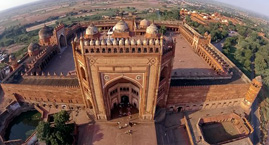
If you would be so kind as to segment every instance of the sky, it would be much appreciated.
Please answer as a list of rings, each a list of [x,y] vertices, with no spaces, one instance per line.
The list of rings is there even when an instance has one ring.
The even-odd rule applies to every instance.
[[[218,1],[229,4],[244,8],[250,10],[251,10],[258,13],[269,16],[269,0],[215,0]]]
[[[215,0],[222,2],[241,7],[247,9],[269,16],[269,0]],[[14,7],[29,3],[34,2],[39,0],[0,0],[0,11],[8,9]]]
[[[14,7],[29,3],[34,2],[39,0],[0,0],[0,11],[8,9]]]

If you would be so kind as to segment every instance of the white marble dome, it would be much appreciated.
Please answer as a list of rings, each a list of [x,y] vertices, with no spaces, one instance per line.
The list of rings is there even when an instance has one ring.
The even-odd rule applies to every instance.
[[[154,45],[154,40],[152,39],[149,40],[149,45]]]
[[[98,33],[98,28],[92,24],[91,25],[90,24],[86,30],[86,35],[93,35]]]
[[[119,40],[119,45],[124,45],[124,40],[122,39]]]
[[[125,40],[125,45],[130,45],[130,43],[128,39]]]
[[[142,42],[139,38],[137,41],[137,45],[142,45]]]
[[[103,38],[101,41],[101,45],[106,45],[106,42]]]
[[[112,45],[112,43],[110,39],[107,39],[107,45]]]
[[[95,45],[100,45],[100,41],[98,39],[95,41]]]
[[[140,27],[145,28],[149,26],[150,24],[150,22],[148,20],[144,19],[141,21],[140,22]]]
[[[146,33],[149,34],[158,34],[158,30],[157,26],[153,23],[148,27],[147,26]]]
[[[148,40],[144,39],[146,40],[143,40],[143,45],[148,45]]]
[[[93,46],[95,42],[93,41],[95,40],[91,40],[90,43],[91,46]]]
[[[128,26],[126,22],[122,20],[121,20],[113,27],[113,31],[116,32],[120,33],[123,32],[128,32],[129,30]]]
[[[115,39],[114,38],[113,45],[118,45],[118,41]]]

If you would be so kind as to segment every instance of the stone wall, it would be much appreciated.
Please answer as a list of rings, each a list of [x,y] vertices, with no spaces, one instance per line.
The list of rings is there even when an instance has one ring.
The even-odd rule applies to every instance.
[[[221,85],[199,86],[190,86],[174,87],[170,87],[170,90],[168,99],[167,103],[167,107],[171,107],[175,108],[182,107],[182,109],[187,110],[195,110],[202,109],[217,108],[240,105],[240,103],[245,96],[249,88],[250,84],[228,84],[226,85]]]
[[[12,84],[1,84],[2,87],[5,94],[5,97],[14,98],[22,102],[35,103],[41,105],[45,104],[49,105],[56,104],[68,105],[73,106],[73,105],[78,106],[84,106],[80,88],[78,87],[73,87],[53,86],[44,86],[32,85]]]

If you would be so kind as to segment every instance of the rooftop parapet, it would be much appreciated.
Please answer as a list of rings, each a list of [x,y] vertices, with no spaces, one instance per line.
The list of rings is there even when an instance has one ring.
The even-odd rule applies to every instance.
[[[81,48],[83,48],[83,53],[87,54],[92,53],[161,53],[166,52],[173,49],[171,48],[173,48],[172,44],[175,43],[173,39],[164,41],[163,37],[159,38],[161,39],[137,39],[133,38],[129,39],[112,39],[114,40],[108,39],[103,39],[99,40],[99,39],[95,40],[91,39],[86,39],[80,38],[80,40],[78,43],[78,39],[73,40],[76,47],[75,47],[77,51],[81,52]],[[171,41],[174,43],[169,43]]]

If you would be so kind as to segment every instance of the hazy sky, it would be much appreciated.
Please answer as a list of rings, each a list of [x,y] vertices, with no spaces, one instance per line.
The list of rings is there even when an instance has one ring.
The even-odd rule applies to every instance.
[[[37,1],[39,0],[0,0],[0,11],[8,9],[14,7],[25,4]]]
[[[220,1],[226,3],[241,7],[247,9],[269,16],[269,0],[217,0],[215,1]],[[14,7],[25,4],[37,1],[39,0],[0,0],[0,11]]]
[[[217,0],[215,1],[220,1],[226,3],[240,7],[254,11],[258,13],[263,14],[269,16],[269,0]]]

